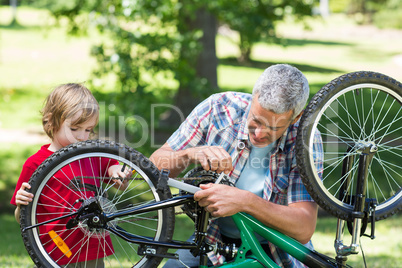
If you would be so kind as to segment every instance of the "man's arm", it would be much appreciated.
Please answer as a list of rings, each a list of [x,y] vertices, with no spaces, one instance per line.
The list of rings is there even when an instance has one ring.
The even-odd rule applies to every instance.
[[[270,202],[248,191],[224,185],[207,184],[199,186],[205,190],[197,192],[194,196],[195,200],[215,217],[219,217],[230,216],[238,212],[244,212],[252,216],[264,224],[277,230],[295,239],[304,244],[310,240],[314,232],[317,218],[317,205],[313,202],[302,202],[289,204],[288,206],[281,205]]]
[[[229,173],[233,169],[231,156],[220,146],[206,146],[192,147],[182,150],[174,151],[167,142],[162,147],[157,150],[150,156],[150,160],[156,165],[158,169],[166,169],[170,170],[170,177],[176,177],[187,167],[191,164],[194,163],[200,164],[205,170],[212,170],[218,172],[222,172]]]

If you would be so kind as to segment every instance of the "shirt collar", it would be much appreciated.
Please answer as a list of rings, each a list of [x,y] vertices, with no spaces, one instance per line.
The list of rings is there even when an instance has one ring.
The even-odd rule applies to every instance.
[[[243,142],[247,143],[248,141],[249,130],[247,126],[247,120],[249,112],[250,112],[251,102],[250,102],[246,109],[245,113],[244,113],[238,134],[237,138],[238,142]]]

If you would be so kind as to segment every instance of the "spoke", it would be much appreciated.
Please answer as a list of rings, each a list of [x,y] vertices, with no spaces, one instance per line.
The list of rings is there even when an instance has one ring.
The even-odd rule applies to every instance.
[[[325,170],[326,170],[330,167],[336,165],[336,167],[329,171],[323,179],[322,181],[324,182],[332,173],[333,172],[337,169],[335,168],[339,166],[339,163],[340,165],[343,161],[343,159],[338,160],[340,161],[334,162],[334,163],[330,165],[325,167],[324,169],[324,173],[325,175]],[[327,186],[328,191],[332,186],[329,189]],[[336,176],[338,175],[333,175]]]
[[[383,171],[388,184],[390,189],[393,190],[393,188],[391,184],[391,180],[393,180],[397,185],[397,183],[393,178],[393,177],[389,172],[385,166],[383,164],[380,158],[378,157],[379,158],[375,158],[375,159],[379,164],[381,167]],[[385,201],[387,199],[381,190],[381,189],[377,183],[375,184],[377,185],[379,190],[381,191],[381,194],[383,197]],[[373,181],[376,182],[376,181],[373,175]]]
[[[385,145],[385,143],[383,143],[382,145],[381,143],[380,149],[377,151],[381,152],[385,152],[389,151],[393,149],[398,150],[402,150],[402,144],[397,146],[391,146]],[[401,139],[399,137],[397,139],[396,137],[393,141]],[[386,149],[381,149],[384,148]],[[391,140],[390,142],[392,142]]]
[[[148,190],[137,194],[133,196],[127,196],[125,199],[121,200],[121,198],[117,201],[119,202],[115,202],[113,201],[114,206],[115,205],[119,205],[117,204],[123,203],[131,199],[133,199],[141,195],[143,195],[149,192],[151,192],[151,189],[148,189]]]
[[[133,247],[131,243],[125,243],[124,247],[121,242],[121,239],[116,239],[117,242],[120,247],[120,248],[124,253],[124,254],[131,264],[132,265],[134,265],[134,262],[132,261],[130,256],[133,254],[126,251],[126,247],[130,247],[137,255],[137,252],[134,247]],[[123,264],[121,264],[120,259],[116,254],[116,252],[114,249],[113,254],[113,255],[117,262],[119,262],[120,266],[123,267]],[[114,247],[116,248],[115,244]]]
[[[357,135],[353,130],[352,126],[350,122],[350,120],[349,119],[349,124],[344,121],[342,117],[338,116],[337,118],[343,123],[344,123],[345,126],[349,126],[349,128],[351,131],[352,136],[357,136]],[[350,114],[346,108],[340,103],[338,99],[336,100],[338,104],[342,107],[347,114],[348,115],[348,119],[350,118]],[[340,114],[334,110],[330,105],[329,107],[332,111],[338,115]],[[355,139],[352,137],[350,137],[350,139]],[[347,134],[344,132],[347,136],[349,134]]]
[[[342,186],[348,181],[344,179],[348,177],[349,177],[350,174],[354,173],[355,169],[357,168],[357,164],[354,164],[352,168],[343,176],[342,176],[340,180],[337,181],[337,184],[339,181],[343,181],[342,182],[334,194],[334,196],[338,196]],[[349,191],[350,183],[347,187],[347,192]],[[350,177],[353,178],[353,176]],[[341,200],[344,201],[344,200],[345,199]],[[329,191],[329,188],[328,189]]]
[[[351,119],[356,123],[353,117],[351,117],[349,112],[348,103],[346,99],[346,94],[343,94],[343,96],[344,102],[346,107],[344,109],[346,112],[348,116],[347,117],[349,124],[346,125],[349,125],[352,130],[352,126]]]
[[[385,100],[382,101],[381,109],[380,110],[376,116],[375,122],[373,122],[373,125],[372,130],[369,136],[370,141],[375,139],[375,132],[377,123],[380,118],[382,119],[381,124],[380,122],[379,126],[381,125],[383,121],[386,116],[381,116],[383,110],[387,101],[389,95],[387,94],[386,93]],[[374,104],[372,104],[372,107],[374,107]],[[378,91],[378,95],[380,92],[381,91]],[[389,112],[390,109],[388,109]],[[389,108],[391,107],[387,107]]]
[[[356,95],[355,91],[357,91],[357,88],[352,94],[354,102],[356,108],[356,112],[358,107],[356,99]],[[363,129],[361,123],[360,117],[358,112],[356,113],[358,118],[357,122],[358,120],[358,125],[359,129]]]
[[[72,185],[76,188],[78,193],[80,193],[81,196],[79,197],[82,199],[86,198],[85,197],[84,193],[80,191],[80,190],[73,182]],[[69,167],[73,178],[77,177],[74,175],[74,171],[72,166],[71,163],[68,165]],[[63,174],[65,174],[65,175],[70,182],[72,180],[66,175],[62,169]],[[84,185],[84,190],[85,188],[85,183]],[[67,189],[69,188],[68,186]]]
[[[329,133],[330,132],[333,135],[337,137],[338,139],[342,140],[339,135],[334,133],[329,129],[321,124],[320,124],[323,128],[327,129]],[[351,137],[350,137],[348,133],[346,133],[343,129],[337,128],[345,134],[348,139],[353,140],[355,140]],[[330,118],[326,115],[324,114],[325,117],[328,118],[329,121],[336,126],[337,124]]]
[[[69,207],[66,206],[58,201],[43,193],[40,194],[40,195],[46,198],[47,198],[52,201],[56,204],[60,205],[61,207],[68,208],[72,210],[77,210],[75,209],[74,208],[72,204],[71,204],[66,200],[58,194],[57,194],[61,199],[62,200],[66,202],[66,203]],[[52,189],[50,188],[54,193],[57,193]],[[48,186],[46,185],[48,188],[49,188]]]
[[[144,220],[153,221],[157,222],[159,220],[156,218],[151,218],[154,216],[144,217],[140,217],[151,212],[142,212],[144,213],[134,214],[136,215],[131,215],[124,217],[119,218],[119,220],[117,221],[123,220],[127,222],[130,222],[140,220]]]
[[[380,143],[385,136],[387,135],[389,135],[393,133],[402,129],[402,126],[397,129],[393,130],[393,131],[388,133],[385,135],[385,134],[382,136],[380,141],[376,142],[377,144],[381,144]],[[400,137],[398,137],[394,139],[386,142],[380,145],[384,145],[385,143],[385,145],[394,141],[400,139]]]
[[[402,128],[400,127],[393,131],[388,133],[388,132],[392,125],[393,124],[398,121],[401,120],[401,117],[398,117],[401,110],[401,107],[394,117],[391,121],[391,122],[386,125],[380,129],[375,132],[377,133],[387,127],[388,127],[384,134],[383,134],[381,138],[377,143],[379,144],[385,136],[390,134]],[[390,110],[389,108],[388,112]],[[385,119],[384,117],[383,121]]]
[[[361,89],[361,92],[360,97],[361,95],[361,100],[362,116],[362,120],[363,122],[364,120],[365,116],[364,107],[364,103],[365,103],[363,99],[364,92],[362,87]],[[365,130],[365,124],[364,121],[362,124],[361,133],[360,140],[364,140]]]
[[[129,223],[132,225],[143,228],[148,230],[155,231],[157,230],[154,228],[153,228],[143,225],[137,223],[132,221],[123,220],[119,220],[120,222]]]
[[[383,200],[387,200],[386,199],[383,193],[376,180],[371,171],[371,169],[369,169],[369,173],[371,180],[372,178],[373,183],[373,187],[375,198],[379,203],[380,201],[378,197],[377,190],[376,191],[377,187],[379,191],[383,198]],[[367,192],[367,197],[370,198],[370,197]],[[367,190],[368,192],[368,188],[367,186]],[[368,181],[367,182],[368,184]]]
[[[402,129],[402,126],[398,127],[398,128],[391,131],[392,132],[384,133],[384,134],[381,138],[381,140],[377,142],[376,140],[377,145],[378,144],[380,144],[383,138],[386,137],[386,136],[391,134]],[[387,127],[390,127],[393,124],[391,123],[385,126],[380,130],[378,132]],[[383,144],[387,144],[391,141],[387,141],[386,143]],[[390,129],[388,128],[387,132]]]
[[[133,187],[128,191],[127,190],[129,186],[133,183],[133,181],[139,177],[139,176],[137,172],[136,175],[127,187],[123,193],[119,195],[117,199],[114,197],[112,201],[113,201],[113,203],[117,205],[118,204],[125,201],[126,200],[121,201],[121,198],[123,198],[123,195],[126,196],[126,194],[134,190],[138,187],[139,187],[143,184],[147,182],[144,181],[142,182]],[[138,196],[139,195],[131,197],[134,198]]]
[[[355,143],[356,142],[349,137],[348,137],[337,135],[332,132],[332,134],[329,134],[324,132],[323,134],[322,132],[322,136],[328,137],[332,138],[331,137],[338,139],[333,141],[328,141],[322,142],[325,144],[337,144],[341,143],[345,144],[350,145],[351,142]],[[348,143],[347,140],[348,140],[352,141]],[[330,131],[329,129],[328,131]]]
[[[390,148],[386,150],[378,150],[377,153],[381,153],[388,152],[398,157],[399,158],[401,158],[401,154],[399,154],[393,151],[394,150],[391,150],[395,148]]]
[[[388,161],[383,160],[379,160],[383,163],[387,165],[385,166],[388,166],[391,170],[395,172],[395,174],[396,174],[400,175],[401,174],[395,171],[396,170],[391,169],[391,166],[397,168],[397,169],[401,169],[401,166],[399,166],[396,164],[392,163]],[[376,156],[375,157],[376,159]]]

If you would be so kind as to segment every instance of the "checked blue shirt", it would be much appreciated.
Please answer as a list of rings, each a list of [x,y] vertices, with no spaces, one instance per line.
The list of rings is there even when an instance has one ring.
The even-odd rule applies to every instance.
[[[248,135],[247,120],[252,98],[251,94],[235,92],[226,92],[213,95],[198,105],[169,139],[168,144],[175,151],[198,146],[222,146],[232,157],[234,169],[229,175],[234,184],[240,176],[250,154],[248,143]],[[278,141],[275,149],[270,157],[270,176],[266,176],[263,192],[263,198],[277,204],[285,205],[298,202],[314,202],[302,183],[296,163],[296,154],[295,145],[298,123],[289,127]],[[274,261],[282,267],[305,267],[301,263],[280,249],[268,242]],[[216,223],[212,222],[208,229],[207,241],[211,244],[221,241],[219,229]],[[322,152],[322,144],[320,134],[316,132],[314,149],[318,152]],[[322,159],[315,159],[317,169],[322,175]],[[323,155],[317,152],[316,156]]]

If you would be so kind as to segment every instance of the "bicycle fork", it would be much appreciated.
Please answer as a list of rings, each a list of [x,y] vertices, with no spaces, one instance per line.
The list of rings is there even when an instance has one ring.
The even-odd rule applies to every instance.
[[[338,218],[336,236],[334,245],[337,254],[336,259],[339,267],[345,267],[348,254],[359,254],[359,245],[358,240],[361,236],[362,222],[366,215],[364,211],[365,207],[366,187],[367,186],[368,170],[371,161],[378,149],[374,144],[359,144],[355,147],[360,154],[358,170],[356,191],[354,196],[349,194],[350,188],[350,183],[352,179],[352,172],[351,172],[355,157],[351,152],[353,148],[349,148],[347,152],[347,157],[344,159],[342,171],[342,182],[341,190],[339,194],[339,200],[349,199],[349,202],[354,203],[354,209],[352,213],[353,221],[351,235],[352,235],[351,242],[349,246],[343,244],[343,234],[345,225],[345,221]],[[373,231],[372,233],[372,239],[374,238]]]

